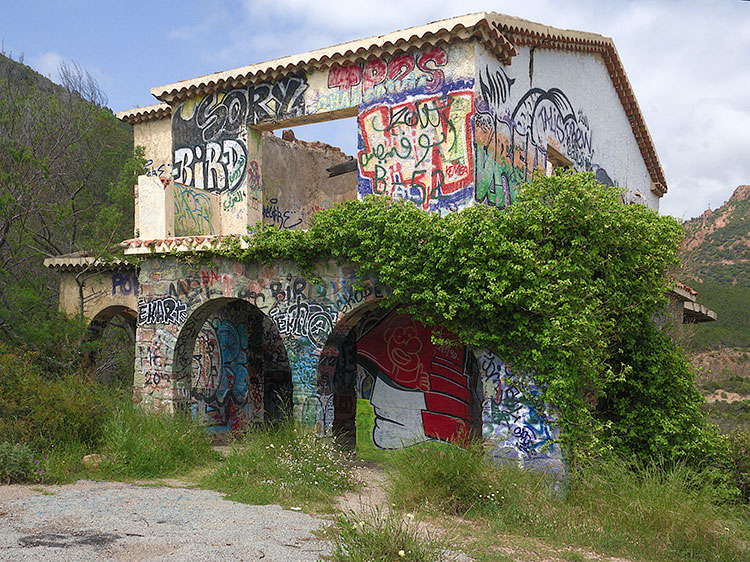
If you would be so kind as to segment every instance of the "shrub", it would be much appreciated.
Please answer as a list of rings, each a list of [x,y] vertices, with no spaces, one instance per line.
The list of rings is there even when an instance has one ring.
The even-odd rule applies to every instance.
[[[731,476],[731,484],[737,487],[740,492],[741,496],[745,502],[750,502],[750,430],[746,430],[730,434],[727,439],[728,443],[727,462],[725,467]]]
[[[0,482],[8,484],[16,482],[32,482],[41,481],[45,476],[45,465],[46,457],[40,459],[35,456],[31,448],[27,445],[19,443],[13,443],[5,441],[0,441]]]
[[[204,464],[218,456],[211,448],[209,435],[196,421],[184,415],[150,414],[131,405],[126,405],[117,409],[106,421],[103,428],[104,437],[102,450],[104,457],[101,468],[108,477],[129,477],[142,478],[165,477]]]
[[[6,439],[28,444],[39,450],[46,450],[71,444],[82,444],[89,449],[95,448],[101,440],[104,421],[122,396],[105,389],[93,381],[89,381],[82,371],[52,376],[35,363],[30,354],[10,349],[0,343],[0,371],[4,374],[0,379],[0,432]]]

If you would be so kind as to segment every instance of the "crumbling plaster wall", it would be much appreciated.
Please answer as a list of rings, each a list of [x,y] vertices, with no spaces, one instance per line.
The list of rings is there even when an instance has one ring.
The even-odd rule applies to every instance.
[[[328,208],[337,203],[348,200],[356,199],[356,174],[348,173],[330,177],[327,168],[345,162],[348,157],[339,149],[323,143],[294,140],[285,140],[269,133],[263,136],[263,223],[273,224],[281,228],[307,228],[312,214],[318,210]]]
[[[124,268],[113,270],[91,269],[91,271],[69,270],[60,270],[59,311],[75,316],[82,313],[85,318],[92,320],[102,311],[111,307],[122,307],[133,311],[137,309],[137,302],[140,291],[138,276],[135,269]],[[78,284],[82,283],[82,291]],[[81,311],[81,301],[84,305]]]

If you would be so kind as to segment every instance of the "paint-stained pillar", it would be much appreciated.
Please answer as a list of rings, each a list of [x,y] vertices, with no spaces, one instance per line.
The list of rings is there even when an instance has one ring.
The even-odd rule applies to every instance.
[[[222,234],[245,234],[258,222],[262,220],[262,190],[261,171],[262,149],[262,132],[247,128],[247,166],[246,179],[236,190],[223,192],[220,199],[220,206]]]

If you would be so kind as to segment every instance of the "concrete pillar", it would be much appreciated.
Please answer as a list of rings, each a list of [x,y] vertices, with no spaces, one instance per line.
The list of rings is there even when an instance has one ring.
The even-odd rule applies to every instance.
[[[143,175],[138,177],[138,222],[136,226],[140,239],[147,240],[170,238],[174,236],[174,194],[171,188],[167,189],[162,181],[156,177]]]

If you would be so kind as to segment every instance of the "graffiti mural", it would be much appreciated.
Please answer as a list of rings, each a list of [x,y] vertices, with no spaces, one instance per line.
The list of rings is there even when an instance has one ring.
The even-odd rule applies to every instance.
[[[293,335],[302,338],[316,349],[322,348],[336,321],[336,314],[332,307],[321,298],[310,299],[309,291],[312,287],[304,278],[295,278],[289,280],[284,287],[279,283],[272,283],[271,290],[275,303],[269,312],[269,316],[274,322],[281,337]],[[319,297],[325,296],[325,291],[321,286],[315,285]]]
[[[175,298],[170,296],[149,300],[142,298],[138,299],[138,324],[179,324],[183,322],[187,319],[187,306]]]
[[[247,90],[237,89],[226,93],[215,93],[191,99],[178,106],[172,117],[173,161],[172,167],[174,180],[183,185],[213,192],[231,191],[238,188],[245,176],[247,166],[246,139],[246,127],[248,107]]]
[[[433,332],[408,315],[393,312],[372,326],[365,326],[356,343],[356,362],[362,372],[359,384],[363,398],[368,399],[374,411],[372,440],[377,448],[392,449],[430,440],[465,442],[476,430],[476,374],[474,357],[466,347],[437,346],[431,342]],[[441,333],[441,337],[451,337],[446,333]]]
[[[194,414],[215,431],[243,429],[249,422],[263,421],[262,321],[260,316],[250,315],[241,303],[233,303],[211,316],[203,325],[194,344],[192,372],[192,398]]]
[[[248,122],[253,125],[271,121],[289,119],[305,115],[305,99],[304,94],[308,87],[307,78],[303,76],[291,76],[274,82],[251,85],[248,89],[249,112],[248,117]]]
[[[476,101],[475,128],[476,153],[475,158],[475,201],[493,206],[503,207],[511,204],[515,199],[518,186],[529,179],[534,170],[545,170],[549,160],[548,152],[550,147],[567,159],[574,168],[581,171],[595,171],[600,182],[610,185],[614,184],[606,171],[595,163],[591,129],[588,118],[581,110],[576,110],[566,94],[558,88],[529,88],[514,105],[509,102],[515,79],[508,76],[501,66],[486,67],[479,75],[479,95]]]
[[[522,466],[530,466],[546,469],[558,469],[562,467],[562,458],[560,448],[557,442],[558,430],[553,418],[543,409],[535,398],[538,394],[538,388],[530,381],[523,379],[495,354],[484,349],[478,355],[479,369],[482,381],[484,399],[482,405],[482,436],[495,444],[490,455],[500,460],[511,460],[517,462]]]
[[[327,86],[332,92],[319,97],[317,104],[317,112],[331,111],[371,103],[389,96],[416,91],[429,93],[439,91],[444,87],[445,77],[442,69],[448,62],[448,55],[442,47],[435,47],[421,53],[411,54],[402,54],[385,60],[373,58],[364,63],[341,65],[336,64],[329,70]]]
[[[474,93],[470,89],[432,96],[427,96],[392,105],[378,105],[361,112],[359,117],[360,149],[358,155],[360,196],[372,193],[409,200],[427,210],[456,210],[462,202],[470,198],[470,187],[474,180],[474,163],[471,119],[474,112]]]
[[[298,211],[287,209],[280,209],[277,198],[270,198],[263,206],[263,218],[265,222],[276,225],[279,229],[291,229],[300,227],[303,222],[303,218]]]
[[[176,342],[175,335],[163,329],[157,329],[151,335],[150,339],[138,341],[138,355],[140,363],[140,371],[144,377],[144,387],[148,393],[152,392],[157,388],[165,388],[169,385],[171,378],[169,369]]]
[[[116,272],[112,274],[111,281],[112,284],[111,295],[115,295],[119,293],[121,295],[138,295],[142,292],[140,286],[137,275],[138,274],[126,272]]]
[[[205,234],[216,234],[212,221],[211,195],[178,183],[173,182],[175,210],[174,215],[174,228],[175,236],[183,236]]]

